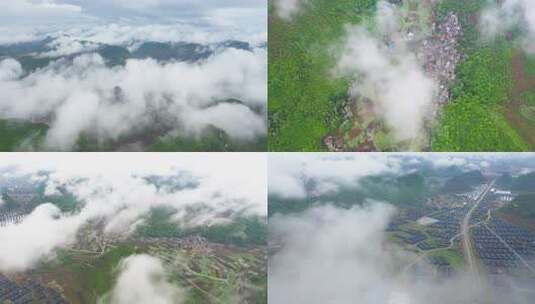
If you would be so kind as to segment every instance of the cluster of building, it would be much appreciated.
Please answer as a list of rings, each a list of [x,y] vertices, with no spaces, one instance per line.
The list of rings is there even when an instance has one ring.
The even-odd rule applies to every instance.
[[[461,54],[457,49],[457,42],[462,33],[462,29],[457,15],[453,13],[449,13],[441,23],[433,25],[433,29],[434,35],[423,42],[423,60],[426,73],[440,82],[437,100],[439,105],[443,105],[449,101],[449,86],[455,79],[455,72],[457,65],[461,59]]]
[[[5,304],[30,304],[34,303],[47,304],[68,304],[69,302],[55,289],[45,286],[38,282],[33,280],[27,280],[20,284],[0,274],[0,303]]]
[[[27,204],[36,198],[36,194],[35,187],[29,183],[25,182],[22,182],[18,180],[13,180],[15,181],[10,181],[4,182],[0,188],[2,194],[9,196],[12,200],[20,204]]]
[[[535,275],[535,233],[496,218],[493,212],[507,204],[514,198],[514,194],[506,190],[498,190],[494,188],[486,194],[472,213],[469,224],[473,227],[470,232],[479,258],[490,275],[509,274],[515,274],[517,278],[522,272],[531,276]],[[422,251],[427,251],[440,248],[461,248],[461,223],[475,202],[483,193],[487,186],[476,187],[473,191],[448,197],[446,206],[441,206],[440,202],[434,202],[421,210],[416,210],[409,214],[407,212],[397,217],[389,224],[387,231],[396,232],[396,236],[408,244],[414,246]],[[446,259],[435,256],[430,256],[429,260],[442,274],[442,269],[447,272],[452,271]],[[414,221],[425,228],[425,233],[399,228],[401,226]],[[413,217],[423,213],[428,213],[415,221]]]
[[[5,211],[0,211],[0,227],[3,227],[14,224],[17,224],[21,222],[27,214],[28,213],[20,210],[7,210]]]
[[[209,253],[211,250],[211,245],[215,245],[208,242],[207,238],[197,235],[190,235],[192,236],[180,237],[166,237],[152,238],[150,237],[136,238],[135,242],[138,242],[151,245],[156,245],[159,247],[174,250],[178,249],[193,250],[201,252]]]

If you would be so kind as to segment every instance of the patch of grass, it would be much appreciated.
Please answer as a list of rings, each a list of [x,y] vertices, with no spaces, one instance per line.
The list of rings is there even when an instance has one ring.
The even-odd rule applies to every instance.
[[[122,259],[139,252],[135,248],[128,246],[119,246],[121,247],[114,248],[109,251],[103,256],[96,261],[94,267],[81,266],[80,271],[82,272],[79,276],[83,281],[83,286],[92,292],[90,295],[91,303],[96,303],[96,300],[110,290],[110,288],[114,286],[116,268]]]
[[[462,255],[457,251],[455,250],[450,249],[446,250],[442,250],[437,252],[438,253],[432,254],[435,256],[439,256],[445,258],[453,268],[458,269],[462,268],[464,264],[464,259]]]
[[[500,112],[499,108],[491,107],[483,105],[479,102],[475,102],[468,97],[464,97],[447,106],[444,111],[441,123],[433,139],[432,146],[433,151],[442,152],[465,152],[488,151],[529,151],[530,147],[517,133],[508,123]]]
[[[513,47],[504,39],[498,39],[483,47],[471,51],[467,59],[462,62],[458,68],[458,81],[452,90],[452,101],[444,109],[438,126],[434,131],[432,146],[433,151],[463,152],[478,151],[530,151],[530,146],[507,121],[502,111],[509,103],[509,94],[513,89],[513,80],[511,62],[513,54]]]
[[[121,245],[110,250],[102,256],[94,260],[87,261],[87,263],[81,261],[81,257],[74,258],[72,254],[65,252],[58,253],[58,258],[59,264],[49,269],[49,271],[58,271],[57,275],[63,280],[66,274],[72,274],[65,277],[70,278],[68,282],[64,282],[65,286],[69,286],[81,303],[98,303],[98,299],[111,290],[115,282],[117,266],[122,259],[134,254],[140,253],[139,250],[131,246]]]
[[[503,39],[500,39],[485,47],[482,47],[470,54],[468,58],[460,64],[457,71],[458,83],[453,87],[452,92],[454,103],[457,98],[470,97],[469,102],[475,102],[487,105],[497,105],[506,103],[509,99],[508,93],[513,89],[513,80],[511,63],[513,55],[513,49],[510,44]]]
[[[7,151],[5,152],[15,151],[21,148],[21,145],[25,145],[32,146],[37,145],[42,141],[49,127],[44,124],[39,124],[26,122],[15,120],[10,120],[0,119],[0,151]]]

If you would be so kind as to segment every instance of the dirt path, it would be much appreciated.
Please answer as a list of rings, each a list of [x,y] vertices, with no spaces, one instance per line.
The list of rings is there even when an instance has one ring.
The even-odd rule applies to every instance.
[[[518,50],[514,53],[512,60],[513,77],[514,87],[510,93],[510,103],[504,110],[504,114],[507,119],[519,133],[529,144],[535,150],[535,124],[524,118],[520,113],[520,108],[522,104],[521,99],[521,94],[529,90],[535,88],[535,77],[529,76],[525,69],[525,56],[522,51]]]

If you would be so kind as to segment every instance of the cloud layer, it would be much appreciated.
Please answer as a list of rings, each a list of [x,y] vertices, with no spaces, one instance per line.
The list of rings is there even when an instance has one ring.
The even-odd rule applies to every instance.
[[[358,155],[351,153],[337,153],[333,155],[326,153],[299,154],[285,153],[279,153],[269,156],[268,179],[269,187],[269,194],[277,198],[290,199],[301,199],[335,193],[344,187],[358,187],[360,179],[364,177],[383,175],[401,175],[423,170],[443,169],[455,167],[463,171],[481,170],[496,162],[506,160],[511,161],[511,156],[506,153],[412,153],[362,153]],[[530,155],[515,155],[514,159],[520,160],[530,158]],[[425,171],[427,175],[432,173],[429,171]]]
[[[53,204],[43,204],[37,208],[19,224],[13,224],[0,228],[0,242],[7,245],[0,253],[0,271],[20,271],[32,266],[41,259],[52,256],[56,249],[72,244],[79,229],[93,220],[103,221],[103,233],[113,237],[127,236],[143,223],[145,217],[153,207],[166,207],[175,210],[172,220],[182,226],[195,226],[226,222],[239,215],[255,215],[264,216],[266,212],[266,160],[259,154],[220,155],[198,154],[164,155],[158,154],[132,155],[132,153],[107,155],[97,154],[79,154],[63,155],[46,153],[26,157],[15,153],[5,157],[4,161],[17,167],[16,175],[21,176],[29,174],[34,180],[45,179],[36,172],[50,172],[46,178],[46,194],[56,194],[66,190],[74,195],[78,201],[84,204],[78,213],[61,213]],[[154,175],[164,178],[175,178],[182,184],[196,186],[175,188],[154,186],[145,177]],[[192,207],[200,211],[195,213],[189,211]]]
[[[101,299],[99,303],[128,304],[141,304],[145,303],[164,304],[176,304],[184,302],[184,291],[168,281],[166,272],[162,263],[159,259],[146,255],[133,255],[121,261],[119,268],[120,272],[115,285],[109,296],[109,301]]]
[[[48,149],[72,150],[79,135],[84,132],[93,135],[101,140],[112,139],[163,124],[165,128],[174,129],[193,136],[198,134],[208,126],[214,126],[225,131],[230,137],[246,140],[265,135],[267,129],[263,113],[252,112],[251,107],[265,108],[267,97],[267,75],[266,50],[257,48],[254,52],[234,49],[227,49],[200,63],[159,63],[154,60],[128,60],[125,66],[111,68],[106,65],[103,58],[96,54],[81,55],[72,60],[59,60],[23,78],[21,66],[14,59],[6,59],[0,62],[0,92],[4,93],[0,100],[0,112],[3,117],[49,121],[50,127],[45,143]],[[228,99],[237,99],[246,103],[216,103]],[[122,93],[122,100],[117,100],[117,87]]]
[[[6,0],[0,13],[0,46],[10,48],[0,50],[0,118],[18,118],[47,123],[51,127],[44,146],[37,149],[72,150],[78,136],[82,133],[96,136],[102,142],[141,133],[141,137],[169,132],[197,136],[205,127],[213,126],[227,132],[231,138],[241,140],[255,140],[266,135],[267,69],[267,52],[264,46],[267,39],[267,4],[265,0],[228,0],[214,1],[170,0],[114,1],[42,0]],[[104,46],[121,46],[133,52],[145,42],[178,43],[198,43],[215,50],[213,45],[230,40],[248,43],[255,49],[251,52],[229,48],[217,50],[215,55],[197,64],[178,63],[170,60],[164,63],[151,60],[129,60],[125,66],[110,68],[98,54],[79,54],[94,52]],[[112,102],[114,89],[119,87],[126,97],[121,104]],[[29,66],[43,61],[47,58],[57,60],[35,72]],[[33,53],[23,53],[29,45],[12,45],[21,42],[32,43]],[[226,99],[238,99],[244,103],[215,104]],[[120,50],[111,49],[117,56],[121,56]],[[23,150],[32,149],[24,145]]]
[[[168,0],[139,0],[135,1],[119,0],[94,0],[90,1],[68,0],[3,0],[3,9],[0,13],[1,19],[0,24],[73,24],[83,22],[107,21],[121,19],[135,19],[140,20],[157,19],[165,21],[173,20],[208,21],[216,15],[225,12],[248,10],[250,15],[265,14],[266,6],[266,0],[220,0],[216,1]],[[234,19],[235,24],[241,24],[249,18]],[[259,23],[250,25],[256,27]],[[233,13],[225,16],[237,15]]]
[[[380,154],[362,154],[357,156],[344,153],[335,156],[326,154],[297,155],[285,153],[269,156],[269,193],[284,198],[303,198],[310,194],[306,191],[311,191],[316,194],[324,194],[328,192],[336,191],[340,185],[353,185],[358,183],[359,178],[370,175],[392,172],[398,172],[400,164],[396,158],[389,158]],[[315,184],[312,190],[306,188],[305,184],[311,181]]]
[[[394,210],[386,204],[373,203],[366,207],[347,210],[327,206],[310,209],[299,215],[277,217],[270,219],[270,232],[283,246],[269,261],[269,298],[271,303],[353,303],[357,298],[361,304],[425,304],[430,302],[443,304],[472,302],[483,297],[479,290],[474,288],[468,277],[461,274],[439,281],[430,276],[430,266],[423,262],[419,264],[418,273],[403,268],[415,259],[414,254],[388,243],[384,231]]]

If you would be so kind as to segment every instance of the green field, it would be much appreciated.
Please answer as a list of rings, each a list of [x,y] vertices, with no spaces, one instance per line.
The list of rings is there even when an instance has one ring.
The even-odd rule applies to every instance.
[[[270,126],[269,151],[325,151],[322,141],[326,134],[341,125],[338,108],[347,91],[348,81],[343,79],[333,79],[330,75],[336,62],[329,54],[331,44],[338,43],[345,30],[346,24],[357,24],[373,14],[376,0],[314,0],[303,13],[290,23],[274,17],[269,18],[269,79],[268,83],[269,93],[269,118]],[[272,6],[270,6],[270,16],[274,15]]]
[[[0,151],[14,151],[26,147],[30,148],[42,140],[48,129],[47,125],[30,123],[21,121],[0,119]]]
[[[63,286],[64,294],[75,303],[97,303],[99,298],[109,291],[115,281],[117,266],[122,259],[136,253],[142,253],[134,247],[123,245],[112,249],[98,259],[94,259],[87,256],[81,256],[73,254],[67,251],[61,251],[58,253],[57,260],[40,266],[35,272],[36,275],[51,279],[61,286]]]

